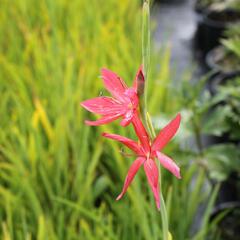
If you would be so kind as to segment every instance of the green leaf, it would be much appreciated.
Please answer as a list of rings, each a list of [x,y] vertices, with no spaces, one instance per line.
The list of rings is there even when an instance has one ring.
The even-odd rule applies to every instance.
[[[231,107],[227,105],[219,105],[207,115],[207,117],[203,125],[202,132],[206,134],[218,136],[220,136],[228,130],[229,130],[229,126],[227,122],[227,118],[231,112]]]
[[[238,147],[233,144],[219,144],[211,147],[205,150],[204,154],[206,163],[209,170],[210,176],[211,177],[216,180],[221,181],[225,180],[232,171],[240,171],[240,151]]]

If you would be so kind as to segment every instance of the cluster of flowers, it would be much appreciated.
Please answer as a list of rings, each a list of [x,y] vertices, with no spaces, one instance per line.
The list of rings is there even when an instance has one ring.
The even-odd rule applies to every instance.
[[[149,184],[154,195],[155,200],[158,210],[160,207],[159,182],[158,180],[159,176],[158,168],[155,162],[155,158],[159,160],[160,164],[178,178],[181,178],[179,168],[172,159],[161,152],[165,145],[173,138],[179,127],[181,119],[180,113],[162,129],[155,139],[151,139],[149,134],[141,120],[139,110],[139,97],[143,92],[145,79],[144,78],[142,67],[140,67],[136,75],[133,86],[129,88],[125,83],[118,75],[111,71],[106,69],[101,69],[101,75],[106,89],[111,93],[112,97],[102,96],[84,101],[81,104],[84,108],[93,113],[99,114],[103,117],[96,121],[85,121],[86,124],[93,126],[109,123],[121,117],[122,119],[120,124],[125,127],[131,123],[133,126],[139,141],[134,141],[128,138],[115,134],[103,133],[104,137],[115,140],[120,142],[133,151],[136,155],[136,159],[131,165],[125,180],[122,191],[117,198],[117,200],[121,199],[127,190],[139,168],[143,165],[147,178]]]

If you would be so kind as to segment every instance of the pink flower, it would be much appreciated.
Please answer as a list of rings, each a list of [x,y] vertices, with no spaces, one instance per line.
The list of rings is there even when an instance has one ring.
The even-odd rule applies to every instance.
[[[136,153],[137,158],[131,165],[126,178],[124,184],[122,191],[116,200],[120,200],[127,190],[139,168],[143,165],[149,184],[154,195],[155,201],[158,209],[160,208],[159,187],[159,180],[158,182],[159,175],[157,166],[154,160],[156,157],[162,166],[168,170],[179,179],[181,178],[180,173],[180,169],[174,162],[171,158],[161,152],[160,152],[173,137],[177,131],[180,125],[181,117],[179,113],[176,117],[163,128],[152,143],[141,121],[137,116],[132,119],[134,127],[140,141],[140,144],[132,140],[122,136],[114,134],[103,133],[104,137],[116,140],[122,143]]]
[[[110,92],[113,97],[108,97],[104,96],[91,99],[85,101],[80,104],[89,111],[98,114],[102,116],[99,120],[93,121],[85,121],[86,124],[94,126],[105,124],[113,121],[121,117],[123,118],[121,122],[121,126],[127,126],[132,120],[133,116],[137,114],[137,111],[139,100],[137,93],[138,93],[138,86],[141,85],[140,87],[143,88],[144,76],[142,70],[142,66],[140,66],[135,78],[134,82],[133,87],[128,88],[123,80],[113,72],[106,69],[102,69],[101,74],[102,72],[102,78],[106,89]]]

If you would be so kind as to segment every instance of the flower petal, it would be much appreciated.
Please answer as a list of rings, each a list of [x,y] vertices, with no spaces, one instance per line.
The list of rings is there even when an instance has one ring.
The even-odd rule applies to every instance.
[[[155,200],[158,210],[160,207],[160,203],[159,186],[158,180],[159,176],[158,169],[155,162],[151,159],[147,159],[144,164],[144,168],[149,184],[154,195]]]
[[[117,114],[110,115],[106,115],[99,119],[95,121],[91,121],[87,120],[86,119],[85,124],[92,126],[96,126],[101,125],[112,122],[113,121],[120,117],[122,115],[121,113],[117,113]]]
[[[123,105],[117,101],[112,98],[108,97],[98,97],[96,98],[90,99],[83,102],[81,104],[84,108],[91,112],[98,114],[105,115],[114,114],[119,112],[123,112]]]
[[[126,146],[132,150],[136,153],[139,154],[143,154],[140,147],[137,142],[134,141],[125,137],[115,134],[103,133],[102,136],[104,136],[104,137],[118,141],[122,143]]]
[[[140,157],[138,158],[134,161],[130,167],[127,175],[125,179],[124,185],[122,191],[118,196],[116,199],[116,200],[120,200],[127,190],[128,187],[131,183],[135,175],[139,169],[146,159],[144,157]]]
[[[161,165],[168,170],[179,179],[181,179],[180,170],[180,169],[173,160],[164,154],[158,151],[156,153]]]
[[[111,71],[107,69],[103,68],[101,71],[103,81],[104,81],[105,88],[115,97],[119,100],[121,100],[121,102],[124,98],[123,96],[124,92],[127,88],[126,84],[125,83],[118,75]]]
[[[148,152],[150,151],[150,139],[147,132],[138,115],[136,114],[135,114],[132,119],[132,123],[134,127],[136,133],[145,151]]]
[[[180,125],[181,117],[181,116],[179,113],[175,118],[162,129],[154,141],[152,146],[152,150],[155,151],[161,150],[171,139],[176,133]]]
[[[128,111],[124,114],[123,119],[121,122],[121,125],[125,127],[125,126],[129,125],[130,121],[131,122],[134,112],[133,114],[133,110],[130,110]]]

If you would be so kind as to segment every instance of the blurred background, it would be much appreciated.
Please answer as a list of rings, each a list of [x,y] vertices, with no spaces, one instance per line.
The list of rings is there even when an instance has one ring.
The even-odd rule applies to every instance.
[[[39,1],[25,0],[0,0],[0,88],[1,92],[0,109],[0,239],[7,240],[73,240],[81,239],[132,240],[161,239],[161,219],[142,169],[138,174],[124,198],[117,203],[115,199],[121,189],[127,170],[134,158],[123,156],[121,147],[118,143],[107,141],[100,136],[103,131],[136,138],[132,129],[120,127],[118,122],[96,128],[84,125],[84,119],[96,119],[78,104],[83,100],[107,94],[99,77],[101,66],[117,72],[130,86],[141,62],[141,0],[71,0],[43,0]],[[181,129],[173,140],[163,151],[174,158],[181,168],[182,180],[177,180],[166,171],[162,171],[162,191],[166,200],[170,231],[174,240],[240,240],[240,76],[240,0],[155,0],[151,5],[152,46],[151,53],[151,64],[148,87],[148,108],[157,131],[179,111],[182,115]]]

